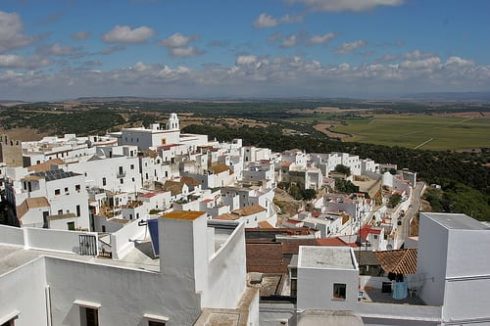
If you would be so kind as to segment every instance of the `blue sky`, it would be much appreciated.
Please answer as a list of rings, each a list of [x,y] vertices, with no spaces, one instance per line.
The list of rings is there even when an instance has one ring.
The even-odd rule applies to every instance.
[[[69,0],[61,1],[39,0],[3,0],[0,4],[0,99],[50,100],[87,96],[220,97],[278,97],[309,96],[392,97],[417,92],[448,91],[485,91],[490,89],[490,44],[487,40],[490,29],[490,0],[461,1],[455,0],[201,0]]]

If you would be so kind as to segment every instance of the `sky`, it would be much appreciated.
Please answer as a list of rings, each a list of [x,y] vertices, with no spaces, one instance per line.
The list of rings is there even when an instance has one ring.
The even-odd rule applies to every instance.
[[[0,99],[35,100],[57,100],[91,96],[126,96],[192,98],[238,97],[243,98],[334,97],[387,98],[422,92],[462,92],[490,90],[490,1],[482,0],[176,0],[0,0]]]

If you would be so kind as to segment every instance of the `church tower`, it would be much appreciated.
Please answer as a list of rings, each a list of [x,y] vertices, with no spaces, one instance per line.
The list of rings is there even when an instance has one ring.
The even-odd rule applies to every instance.
[[[166,129],[169,130],[178,130],[180,129],[178,116],[177,115],[176,113],[171,113],[171,114],[168,121],[167,120]]]

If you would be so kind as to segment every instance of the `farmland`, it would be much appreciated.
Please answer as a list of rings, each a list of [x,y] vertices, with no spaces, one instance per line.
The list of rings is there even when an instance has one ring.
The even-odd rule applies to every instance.
[[[333,123],[329,130],[343,134],[342,140],[391,146],[396,145],[414,149],[447,150],[459,150],[486,147],[490,147],[490,116],[486,115],[480,116],[451,116],[416,114],[375,114],[361,119],[351,119]]]

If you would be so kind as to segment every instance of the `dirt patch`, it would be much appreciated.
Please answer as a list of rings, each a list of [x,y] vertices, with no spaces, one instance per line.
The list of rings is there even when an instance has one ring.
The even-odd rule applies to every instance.
[[[297,109],[289,110],[288,113],[299,114],[305,114],[324,113],[338,113],[353,112],[357,112],[364,111],[366,110],[356,109],[341,109],[337,107],[317,107],[319,108],[311,109]]]
[[[0,134],[5,134],[10,138],[15,140],[24,141],[36,141],[40,140],[44,137],[50,135],[47,133],[42,133],[36,130],[37,129],[27,128],[12,128],[14,129],[4,130],[0,130]]]
[[[322,122],[316,125],[315,124],[314,129],[326,135],[330,138],[340,140],[342,141],[347,139],[351,137],[351,135],[346,134],[333,131],[332,130],[332,126],[333,128],[334,124],[327,122]]]
[[[490,112],[470,111],[468,112],[458,112],[450,113],[452,112],[433,114],[435,115],[447,117],[458,117],[477,118],[490,118]]]
[[[280,208],[282,214],[278,214],[278,225],[282,223],[286,219],[291,217],[297,214],[299,209],[302,207],[303,203],[296,200],[286,192],[284,190],[277,188],[275,191],[274,204]]]

